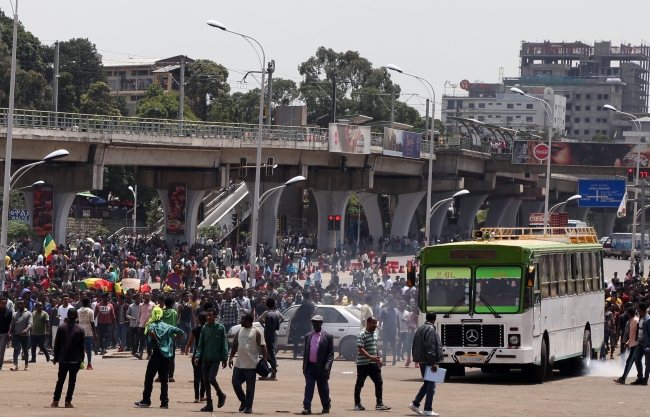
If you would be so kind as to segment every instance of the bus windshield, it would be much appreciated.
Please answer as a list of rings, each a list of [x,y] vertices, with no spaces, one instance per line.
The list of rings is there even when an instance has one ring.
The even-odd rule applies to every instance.
[[[469,313],[469,295],[471,276],[471,268],[467,267],[428,267],[425,274],[426,284],[426,294],[427,306],[433,311],[446,313],[450,311],[455,305],[459,304],[455,311],[459,313]]]
[[[492,266],[488,267],[477,267],[475,274],[475,290],[477,295],[475,301],[475,313],[491,313],[489,306],[497,313],[517,313],[519,309],[522,275],[522,268],[518,267],[505,267]],[[482,297],[482,299],[478,297],[479,293]]]

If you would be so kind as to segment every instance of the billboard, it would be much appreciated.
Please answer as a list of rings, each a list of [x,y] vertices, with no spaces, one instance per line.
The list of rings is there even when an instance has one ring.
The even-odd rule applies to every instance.
[[[186,225],[186,208],[187,188],[186,184],[170,184],[168,188],[168,198],[167,219],[166,226],[168,234],[184,234]]]
[[[37,237],[42,239],[53,232],[53,184],[41,184],[33,187],[33,229]]]
[[[357,154],[370,154],[371,135],[371,131],[370,127],[365,126],[347,125],[330,123],[329,128],[329,152]]]
[[[580,179],[578,186],[578,193],[583,197],[578,200],[578,207],[605,207],[618,208],[626,191],[626,180],[594,180]]]
[[[385,155],[403,157],[419,159],[422,136],[420,133],[411,132],[385,127],[384,130],[384,147],[383,154]]]
[[[610,167],[618,166],[636,167],[637,152],[640,152],[640,163],[641,167],[647,167],[650,160],[650,144],[640,144],[585,142],[552,142],[551,151],[551,165],[587,166]],[[548,153],[547,144],[539,141],[515,141],[513,145],[512,164],[545,164]]]
[[[28,227],[30,224],[30,217],[29,210],[25,209],[11,209],[9,212],[9,221],[11,221],[27,225]]]

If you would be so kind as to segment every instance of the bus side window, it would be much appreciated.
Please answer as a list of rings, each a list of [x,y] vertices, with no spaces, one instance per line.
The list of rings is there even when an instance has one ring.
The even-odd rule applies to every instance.
[[[567,295],[575,295],[575,278],[573,274],[572,265],[572,255],[568,252],[565,257],[566,261],[566,265],[567,287]]]
[[[592,293],[592,281],[593,275],[592,277],[591,258],[591,252],[587,252],[582,254],[583,262],[583,271],[585,286],[584,284],[585,289],[585,293]]]
[[[558,254],[548,254],[549,267],[550,295],[552,297],[558,297],[558,291],[557,287],[558,283],[558,278],[557,271],[558,273],[557,264]]]
[[[549,269],[548,265],[549,261],[549,255],[545,254],[545,255],[540,256],[540,274],[541,294],[542,298],[549,298]]]
[[[558,290],[558,296],[565,296],[567,293],[567,278],[566,269],[565,254],[555,254],[557,263],[556,269]]]
[[[576,253],[574,256],[574,271],[576,282],[576,295],[580,295],[584,293],[584,280],[582,268],[582,253]]]
[[[599,254],[596,252],[591,252],[592,276],[592,291],[597,292],[602,289],[602,275],[600,269]]]

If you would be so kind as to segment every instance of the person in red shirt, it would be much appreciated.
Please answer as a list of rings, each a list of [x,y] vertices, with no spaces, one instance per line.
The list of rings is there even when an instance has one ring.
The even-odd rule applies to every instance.
[[[51,282],[49,278],[46,277],[42,279],[41,284],[44,291],[46,291],[48,290],[50,286],[50,282]]]
[[[94,313],[97,320],[97,326],[99,335],[100,351],[100,355],[103,355],[107,353],[106,349],[109,347],[110,341],[111,329],[114,333],[116,329],[116,318],[113,306],[108,301],[109,297],[109,293],[102,293],[102,301],[96,305]]]

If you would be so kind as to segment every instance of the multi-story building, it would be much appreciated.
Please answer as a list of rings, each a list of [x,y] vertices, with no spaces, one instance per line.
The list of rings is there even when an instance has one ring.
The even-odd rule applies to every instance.
[[[523,42],[520,52],[521,64],[520,69],[521,73],[520,77],[504,79],[505,90],[516,85],[525,91],[542,87],[552,87],[555,93],[566,97],[566,135],[572,138],[590,141],[596,133],[605,134],[611,138],[619,140],[623,138],[623,132],[635,129],[626,118],[609,112],[602,106],[609,104],[624,112],[640,115],[648,113],[648,94],[650,82],[650,47],[643,44],[639,46],[626,45],[612,46],[610,41],[596,42],[593,46],[582,42],[558,43],[548,42],[537,43]]]
[[[456,122],[447,118],[450,116],[474,119],[487,124],[519,130],[537,130],[548,126],[547,110],[543,104],[536,100],[513,93],[505,89],[503,84],[494,84],[476,83],[470,85],[467,93],[463,95],[442,95],[442,121],[448,130],[459,134]],[[554,114],[555,119],[554,126],[559,132],[564,132],[566,97],[555,94],[551,88],[538,88],[527,91],[531,95],[543,99],[555,109]],[[484,133],[489,136],[488,132]]]
[[[109,86],[116,95],[124,96],[131,115],[135,114],[138,99],[143,97],[146,89],[153,83],[158,83],[165,91],[178,91],[180,84],[180,67],[181,59],[184,59],[186,66],[195,61],[186,57],[177,56],[165,59],[133,59],[109,60],[102,62],[106,71]]]

